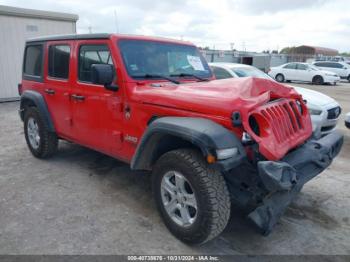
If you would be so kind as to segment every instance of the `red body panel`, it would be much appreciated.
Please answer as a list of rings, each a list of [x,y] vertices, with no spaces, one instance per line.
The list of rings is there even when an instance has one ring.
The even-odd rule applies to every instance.
[[[23,90],[35,90],[44,95],[56,129],[59,136],[97,150],[125,161],[130,162],[135,152],[136,147],[147,127],[148,121],[155,116],[181,116],[202,117],[210,119],[235,132],[237,136],[241,137],[244,131],[248,132],[259,145],[260,152],[268,159],[277,160],[281,158],[291,149],[299,145],[311,136],[312,131],[310,118],[300,96],[293,89],[269,80],[250,78],[235,78],[224,80],[214,80],[207,82],[198,82],[194,79],[185,81],[179,85],[160,80],[145,80],[137,81],[129,77],[124,66],[116,42],[122,38],[169,42],[170,40],[155,38],[113,35],[107,40],[84,40],[56,41],[62,43],[69,43],[71,47],[71,53],[70,72],[68,81],[47,78],[47,70],[44,71],[44,82],[40,83],[31,81],[23,80]],[[102,86],[86,83],[82,83],[77,80],[78,56],[79,44],[91,44],[106,43],[110,49],[117,72],[117,83],[120,89],[116,92],[107,90]],[[291,102],[295,104],[295,100],[299,100],[304,111],[296,121],[301,121],[302,127],[292,132],[288,131],[296,122],[288,123],[287,118],[290,108],[285,109],[284,104]],[[249,117],[253,114],[263,128],[262,133],[258,136],[249,125]],[[239,111],[242,117],[243,127],[232,127],[231,115],[234,111]],[[85,96],[85,100],[79,102],[70,98],[72,94]],[[47,87],[56,90],[55,95],[48,95],[44,92]],[[45,57],[45,68],[47,68],[47,51]],[[276,107],[273,112],[269,112],[271,106]],[[176,43],[191,44],[178,41],[170,41]],[[53,42],[46,42],[46,47]],[[161,84],[155,87],[152,83]]]

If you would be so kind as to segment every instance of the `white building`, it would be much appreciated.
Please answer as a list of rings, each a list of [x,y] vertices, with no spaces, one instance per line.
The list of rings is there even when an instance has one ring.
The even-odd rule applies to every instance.
[[[0,102],[3,101],[18,99],[18,84],[21,80],[23,55],[25,39],[46,35],[69,34],[76,33],[76,21],[79,19],[77,15],[44,11],[11,7],[0,5]]]

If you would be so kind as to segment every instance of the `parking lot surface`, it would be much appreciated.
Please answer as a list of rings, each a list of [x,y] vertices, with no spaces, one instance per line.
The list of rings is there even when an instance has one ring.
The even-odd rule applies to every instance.
[[[319,86],[295,84],[323,92],[337,100],[344,110],[338,128],[345,134],[345,142],[341,154],[327,170],[307,184],[270,235],[266,237],[259,235],[245,218],[244,211],[233,209],[231,221],[223,234],[218,238],[201,246],[191,247],[180,242],[168,232],[156,210],[152,197],[149,173],[132,172],[126,164],[99,153],[71,143],[60,142],[59,153],[49,160],[40,160],[33,157],[27,148],[23,133],[23,125],[18,116],[18,102],[0,104],[0,254],[217,254],[350,254],[350,130],[345,129],[343,118],[345,113],[350,111],[350,84],[344,82],[334,86]]]

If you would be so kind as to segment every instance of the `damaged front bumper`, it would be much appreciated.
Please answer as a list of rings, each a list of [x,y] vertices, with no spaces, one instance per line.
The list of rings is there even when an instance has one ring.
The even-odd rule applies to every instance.
[[[264,235],[268,235],[288,206],[306,183],[319,174],[328,167],[340,151],[343,143],[343,135],[336,131],[318,140],[310,140],[297,149],[291,152],[279,161],[262,161],[258,162],[258,177],[265,191],[264,198],[261,199],[260,205],[248,215],[249,219],[255,223]]]

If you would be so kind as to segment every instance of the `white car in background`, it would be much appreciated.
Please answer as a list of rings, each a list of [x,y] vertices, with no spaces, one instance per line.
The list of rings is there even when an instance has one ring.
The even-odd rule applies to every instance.
[[[315,61],[317,62],[313,62],[313,65],[322,70],[325,70],[330,71],[340,76],[341,79],[347,79],[350,83],[350,66],[348,63],[344,62],[324,61]]]
[[[297,92],[301,94],[304,100],[306,100],[308,109],[311,117],[313,129],[313,133],[316,138],[318,138],[331,132],[335,129],[341,112],[341,109],[339,105],[335,100],[328,96],[316,91],[304,88],[293,86],[289,86],[294,88]],[[274,81],[270,76],[258,69],[252,66],[242,64],[230,63],[209,63],[212,70],[217,79],[222,79],[240,77],[255,77],[267,79]]]
[[[291,62],[293,63],[289,63],[276,67],[272,67],[268,73],[271,77],[275,79],[279,82],[288,82],[293,81],[308,82],[319,85],[326,83],[337,85],[335,84],[340,81],[339,75],[333,72],[321,70],[315,66],[307,63]]]

